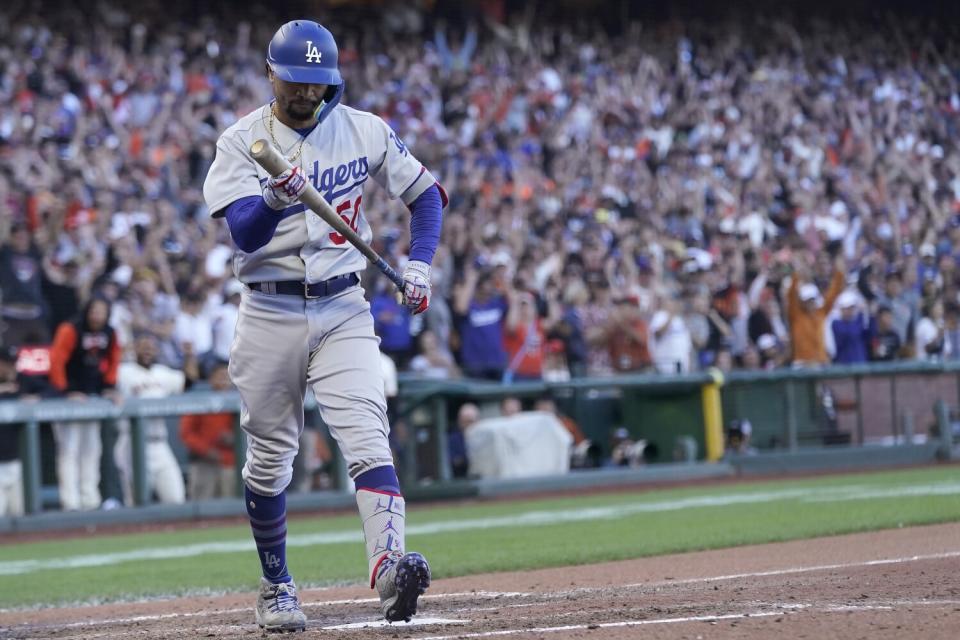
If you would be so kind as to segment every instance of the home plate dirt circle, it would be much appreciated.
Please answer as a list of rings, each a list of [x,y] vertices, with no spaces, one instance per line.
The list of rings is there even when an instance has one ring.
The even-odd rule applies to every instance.
[[[412,623],[388,624],[376,618],[376,601],[369,590],[357,587],[303,591],[302,595],[310,623],[302,638],[449,640],[476,638],[612,639],[815,638],[916,638],[953,640],[960,636],[960,524],[947,524],[528,572],[492,574],[435,581]],[[0,638],[161,638],[253,638],[265,636],[252,621],[252,593],[222,596],[0,613]]]

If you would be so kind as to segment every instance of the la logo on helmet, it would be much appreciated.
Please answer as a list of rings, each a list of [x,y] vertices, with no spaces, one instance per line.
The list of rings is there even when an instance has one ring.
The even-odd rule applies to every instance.
[[[321,53],[316,46],[313,45],[312,41],[307,41],[306,60],[307,62],[316,63],[321,63]]]

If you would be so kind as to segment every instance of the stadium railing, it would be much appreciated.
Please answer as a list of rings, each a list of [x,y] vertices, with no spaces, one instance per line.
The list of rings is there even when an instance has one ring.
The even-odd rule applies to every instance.
[[[148,418],[197,414],[232,413],[237,417],[236,428],[238,436],[235,440],[238,464],[242,464],[245,453],[245,444],[239,426],[240,398],[236,392],[210,392],[198,391],[160,399],[129,399],[121,405],[99,398],[90,398],[82,402],[70,400],[45,400],[37,402],[0,401],[0,428],[9,428],[13,425],[21,425],[20,448],[24,479],[24,505],[27,513],[40,512],[41,504],[40,482],[41,476],[40,424],[67,421],[115,421],[128,418],[130,426],[133,498],[137,505],[149,503],[149,489],[146,476],[144,420]],[[112,451],[104,450],[104,455],[113,455]]]
[[[420,446],[432,442],[436,452],[433,474],[422,474],[423,458],[417,459],[417,448],[405,448],[402,469],[406,483],[425,479],[447,481],[451,472],[442,443],[461,403],[493,404],[508,396],[526,399],[549,397],[579,425],[584,434],[606,450],[613,430],[623,427],[633,438],[647,441],[646,462],[677,461],[679,441],[693,441],[698,459],[713,461],[725,455],[723,444],[728,427],[748,420],[752,428],[751,442],[757,450],[793,453],[838,445],[862,446],[922,443],[949,436],[951,422],[957,421],[948,408],[960,406],[960,362],[924,362],[912,361],[769,371],[735,371],[722,375],[715,371],[682,375],[640,374],[574,379],[567,382],[525,382],[509,385],[471,380],[426,380],[401,376],[401,414],[413,423],[411,438]],[[711,406],[710,390],[719,390],[719,407]],[[919,424],[925,414],[930,420]]]

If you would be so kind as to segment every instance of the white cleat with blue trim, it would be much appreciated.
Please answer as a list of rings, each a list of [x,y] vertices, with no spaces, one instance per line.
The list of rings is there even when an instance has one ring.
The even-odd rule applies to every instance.
[[[294,582],[273,584],[265,578],[261,578],[260,586],[256,608],[256,621],[260,627],[269,632],[293,632],[304,631],[306,626],[306,617],[301,608]]]
[[[391,622],[402,621],[409,621],[417,611],[418,600],[430,585],[431,575],[429,566],[426,560],[421,554],[414,552],[403,554],[395,552],[383,559],[377,569],[376,587],[381,600],[381,610],[386,620]]]

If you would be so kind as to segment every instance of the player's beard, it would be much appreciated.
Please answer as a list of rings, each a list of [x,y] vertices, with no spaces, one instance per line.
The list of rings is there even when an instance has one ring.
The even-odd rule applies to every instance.
[[[319,102],[305,101],[299,102],[289,101],[284,108],[287,116],[291,119],[297,121],[304,121],[312,118],[320,104]]]

